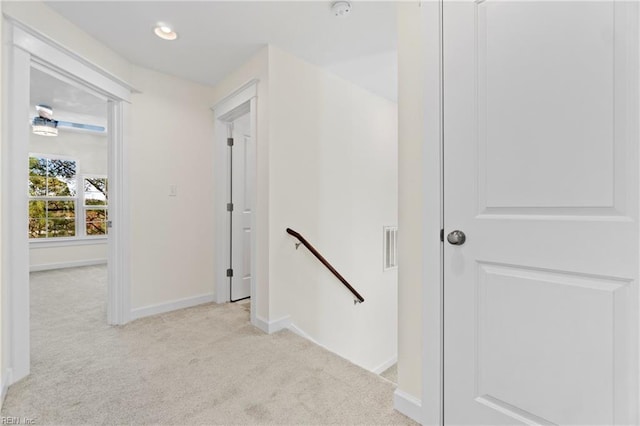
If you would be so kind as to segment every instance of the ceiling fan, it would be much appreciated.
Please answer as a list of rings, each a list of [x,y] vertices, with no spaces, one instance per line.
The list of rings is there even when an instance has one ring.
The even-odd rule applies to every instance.
[[[60,121],[53,119],[53,108],[47,105],[42,104],[38,104],[35,108],[38,115],[34,117],[31,123],[33,132],[35,134],[45,136],[58,136],[58,128],[65,128],[82,130],[103,133],[106,131],[106,127],[101,126],[65,121]]]

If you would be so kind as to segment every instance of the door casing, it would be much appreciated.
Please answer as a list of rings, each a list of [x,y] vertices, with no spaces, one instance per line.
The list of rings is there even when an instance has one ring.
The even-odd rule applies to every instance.
[[[128,160],[126,138],[128,127],[126,118],[131,92],[135,90],[126,83],[47,37],[17,21],[5,17],[3,24],[3,87],[9,89],[3,92],[2,147],[2,356],[2,388],[3,396],[7,387],[28,375],[30,370],[29,277],[29,245],[27,235],[27,174],[25,166],[28,155],[29,126],[24,122],[30,113],[29,100],[30,68],[35,65],[91,91],[108,101],[108,145],[108,171],[110,182],[110,199],[109,214],[114,226],[109,230],[108,245],[108,324],[124,324],[129,320],[130,310],[129,236],[130,222],[128,210]]]
[[[215,120],[214,150],[215,186],[215,235],[228,236],[228,215],[226,211],[227,197],[227,181],[229,173],[229,165],[227,159],[227,124],[242,115],[249,113],[251,141],[254,145],[254,152],[257,152],[258,140],[256,129],[257,117],[257,100],[258,80],[251,80],[240,87],[218,103],[213,108]],[[225,303],[229,301],[229,280],[226,274],[229,256],[229,246],[225,243],[216,243],[215,248],[215,297],[216,303]],[[256,308],[260,295],[256,290],[256,283],[259,278],[256,273],[256,260],[258,255],[256,239],[257,227],[257,216],[254,210],[251,220],[251,237],[250,246],[252,263],[251,268],[251,292],[252,302],[250,308],[250,315],[251,323],[256,325]],[[256,206],[256,192],[257,186],[253,184],[254,191],[250,195],[252,205]],[[256,164],[247,166],[256,169]],[[227,241],[225,236],[220,241]]]

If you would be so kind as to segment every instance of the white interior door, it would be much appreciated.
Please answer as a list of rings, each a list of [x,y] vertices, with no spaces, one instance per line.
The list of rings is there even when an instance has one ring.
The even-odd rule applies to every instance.
[[[638,5],[634,2],[593,2],[489,1],[445,2],[443,7],[444,119],[444,311],[444,420],[446,424],[636,424],[638,420],[638,103]],[[466,241],[459,246],[447,242],[447,235],[456,229],[466,233]]]
[[[232,132],[234,140],[231,171],[232,177],[232,201],[233,205],[232,220],[231,268],[234,270],[231,279],[231,302],[251,297],[251,217],[253,209],[251,196],[255,179],[254,173],[255,168],[250,165],[255,164],[255,154],[250,132],[250,117],[248,113],[234,120],[232,127]]]

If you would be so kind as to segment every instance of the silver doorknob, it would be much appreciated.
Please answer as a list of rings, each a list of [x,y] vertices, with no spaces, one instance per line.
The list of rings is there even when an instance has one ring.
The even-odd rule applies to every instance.
[[[459,230],[455,230],[453,231],[447,235],[447,240],[450,244],[455,245],[461,245],[465,243],[466,239],[465,233]]]

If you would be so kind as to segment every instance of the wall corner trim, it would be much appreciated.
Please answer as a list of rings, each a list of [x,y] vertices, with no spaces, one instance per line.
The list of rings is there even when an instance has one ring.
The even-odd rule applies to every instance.
[[[394,409],[406,416],[419,423],[422,424],[422,408],[420,399],[413,396],[397,388],[394,393]]]
[[[7,393],[9,386],[12,382],[12,370],[10,369],[6,369],[2,374],[2,379],[0,392],[0,409],[2,409]]]
[[[215,103],[211,108],[211,110],[216,112],[216,116],[221,115],[233,109],[238,105],[243,103],[247,100],[257,96],[257,86],[260,79],[254,78],[245,83],[229,94]],[[240,102],[235,98],[241,99]]]
[[[133,320],[186,308],[208,303],[214,302],[214,294],[211,293],[184,298],[158,304],[145,306],[137,308],[131,310],[131,320]]]
[[[397,363],[397,354],[393,356],[393,357],[379,365],[371,370],[374,373],[379,375],[395,364]]]
[[[282,330],[291,328],[291,319],[290,315],[286,315],[276,320],[268,321],[256,315],[253,325],[255,326],[267,334],[271,334]]]

